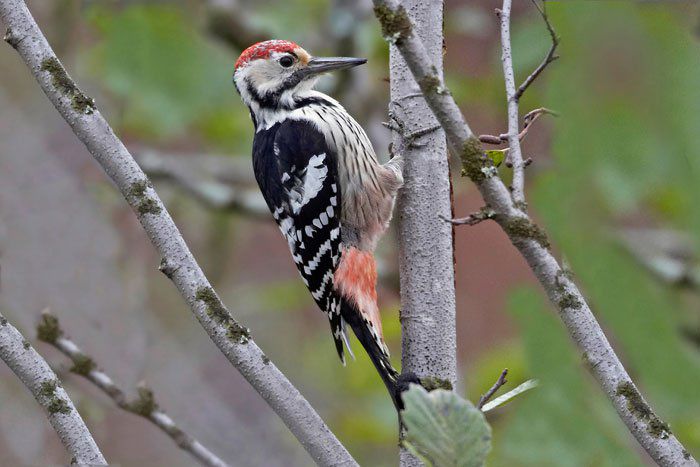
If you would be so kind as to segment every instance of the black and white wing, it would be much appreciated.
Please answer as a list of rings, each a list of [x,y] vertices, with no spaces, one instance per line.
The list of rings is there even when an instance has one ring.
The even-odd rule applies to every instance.
[[[268,206],[288,243],[292,257],[305,283],[319,307],[327,313],[338,354],[344,363],[343,341],[346,337],[341,316],[341,298],[333,287],[333,277],[339,263],[341,251],[340,211],[341,196],[338,172],[337,153],[326,144],[324,136],[308,121],[286,120],[256,134],[253,151],[255,175]]]

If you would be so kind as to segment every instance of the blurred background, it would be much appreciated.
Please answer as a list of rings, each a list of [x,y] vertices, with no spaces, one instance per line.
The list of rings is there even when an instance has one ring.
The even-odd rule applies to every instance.
[[[232,65],[243,47],[266,38],[292,39],[316,55],[355,55],[369,58],[368,66],[323,80],[320,87],[340,100],[367,129],[381,157],[386,158],[390,132],[382,127],[388,100],[388,52],[368,0],[294,0],[140,1],[36,0],[28,3],[61,60],[147,170],[201,265],[235,316],[251,329],[256,342],[305,395],[362,466],[397,465],[396,416],[383,387],[363,352],[344,369],[337,360],[326,323],[299,279],[286,246],[257,193],[250,165],[252,124],[231,83]],[[547,1],[550,18],[562,39],[561,56],[522,98],[521,113],[544,106],[561,113],[535,122],[524,144],[525,156],[534,160],[526,173],[531,211],[552,235],[556,252],[569,264],[617,351],[653,406],[696,457],[700,452],[700,142],[700,7],[696,1]],[[127,205],[43,95],[14,51],[4,43],[0,48],[0,306],[4,315],[34,341],[39,312],[47,307],[59,317],[67,333],[126,390],[145,380],[154,390],[159,404],[191,434],[233,465],[302,466],[312,462],[282,424],[211,343],[168,280],[157,269],[159,260]],[[510,370],[508,389],[529,378],[539,378],[541,386],[488,415],[495,435],[489,465],[574,466],[650,464],[583,367],[564,330],[523,261],[497,226],[486,223],[456,230],[460,393],[476,401],[505,367]],[[494,0],[448,0],[445,14],[447,83],[476,133],[498,134],[506,130],[505,105]],[[145,420],[118,410],[107,397],[70,372],[67,360],[45,344],[36,345],[57,370],[110,462],[124,465],[189,466],[194,461]],[[58,463],[67,457],[38,406],[6,367],[0,366],[0,465]],[[542,60],[550,39],[532,3],[519,0],[514,9],[514,52],[516,72],[520,81]],[[380,298],[386,336],[398,364],[400,348],[395,239],[387,235],[380,246]],[[454,168],[455,215],[466,215],[482,206],[477,192]]]

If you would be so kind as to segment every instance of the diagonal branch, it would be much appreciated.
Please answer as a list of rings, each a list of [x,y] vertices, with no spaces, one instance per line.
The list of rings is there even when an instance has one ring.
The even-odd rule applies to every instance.
[[[544,70],[551,63],[559,58],[555,53],[559,44],[560,39],[549,20],[544,6],[540,6],[537,0],[532,0],[533,3],[538,10],[544,21],[551,38],[552,43],[546,56],[540,64],[526,79],[519,87],[514,96],[515,100],[518,101],[527,89]]]
[[[381,24],[384,37],[397,47],[420,86],[426,101],[444,130],[452,153],[460,157],[464,173],[476,184],[486,204],[495,212],[494,219],[503,229],[525,259],[561,318],[569,334],[589,364],[588,368],[612,403],[621,419],[640,444],[658,464],[665,466],[693,466],[698,464],[646,402],[636,387],[609,343],[583,295],[571,278],[563,269],[552,254],[546,233],[515,205],[506,186],[498,176],[492,161],[486,157],[478,139],[472,132],[441,78],[437,74],[422,43],[413,32],[413,25],[404,8],[395,0],[373,0],[376,14]]]
[[[490,400],[501,387],[507,383],[507,379],[508,369],[504,369],[497,380],[487,392],[481,396],[477,404],[477,408],[482,409],[486,403]]]
[[[0,315],[0,357],[10,368],[30,391],[36,400],[47,412],[49,421],[56,432],[65,448],[72,457],[71,463],[82,465],[108,465],[86,425],[55,374],[48,364],[34,349],[15,327],[10,324],[4,316]]]
[[[49,99],[115,184],[135,212],[147,235],[161,256],[161,269],[172,281],[202,326],[220,350],[277,414],[316,462],[323,465],[357,465],[354,460],[307,401],[252,340],[249,331],[233,318],[203,273],[168,212],[143,171],[97,109],[93,100],[79,89],[62,66],[22,0],[0,0],[0,17],[7,28],[5,40],[15,48]]]
[[[37,334],[39,339],[53,346],[73,361],[71,371],[82,376],[107,394],[116,404],[120,408],[126,411],[143,417],[151,422],[173,439],[180,448],[188,452],[203,465],[211,467],[226,467],[226,463],[219,458],[197,440],[183,431],[156,403],[152,390],[143,384],[138,385],[138,398],[129,400],[124,392],[107,374],[100,370],[94,360],[86,354],[70,339],[65,334],[60,326],[57,317],[44,310],[40,323],[37,327]]]

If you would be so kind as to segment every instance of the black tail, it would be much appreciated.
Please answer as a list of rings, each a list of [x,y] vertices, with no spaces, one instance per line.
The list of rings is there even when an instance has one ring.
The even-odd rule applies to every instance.
[[[377,333],[368,321],[364,319],[360,311],[356,309],[355,305],[348,300],[344,300],[341,309],[341,316],[352,329],[367,353],[384,383],[395,406],[398,412],[404,408],[399,394],[408,388],[409,383],[415,383],[420,384],[419,380],[412,372],[401,376],[398,371],[394,369]]]

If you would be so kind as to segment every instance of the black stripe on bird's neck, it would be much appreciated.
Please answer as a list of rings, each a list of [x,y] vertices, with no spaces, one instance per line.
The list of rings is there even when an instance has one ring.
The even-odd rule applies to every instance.
[[[283,82],[280,88],[263,94],[259,92],[252,84],[250,80],[246,79],[245,84],[248,92],[253,98],[257,105],[262,109],[274,109],[291,111],[303,107],[314,105],[318,105],[334,107],[332,102],[320,96],[293,97],[290,102],[283,102],[281,99],[283,93],[293,88],[299,84],[300,80],[291,78]]]
[[[279,88],[262,94],[254,87],[249,79],[245,80],[247,90],[261,108],[272,109],[293,110],[295,107],[281,101],[281,97],[283,93],[292,89],[298,85],[302,81],[297,75],[293,75],[283,81]]]
[[[246,89],[260,108],[271,109],[275,109],[280,107],[280,98],[285,89],[282,89],[262,94],[254,87],[249,79],[245,80]]]

